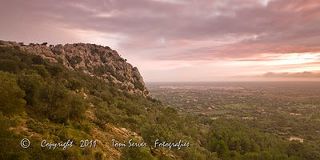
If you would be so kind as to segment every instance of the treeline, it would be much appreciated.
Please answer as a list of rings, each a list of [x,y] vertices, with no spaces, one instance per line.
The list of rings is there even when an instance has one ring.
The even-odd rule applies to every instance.
[[[82,118],[82,115],[86,108],[85,102],[82,97],[76,94],[76,90],[80,88],[80,84],[77,79],[77,77],[72,77],[62,66],[48,63],[44,61],[41,57],[28,55],[19,54],[19,51],[9,48],[0,48],[0,74],[1,84],[1,90],[6,91],[0,93],[4,103],[2,104],[1,109],[4,115],[9,115],[14,114],[25,109],[26,112],[33,117],[38,118],[46,118],[55,122],[61,123],[65,123],[69,120],[74,120]]]
[[[236,120],[231,120],[221,119],[216,121],[210,125],[211,129],[208,135],[207,148],[211,151],[216,152],[218,156],[222,159],[261,159],[266,160],[281,159],[294,159],[315,160],[320,158],[319,146],[315,146],[308,143],[290,142],[286,139],[282,139],[272,134],[262,132],[255,128],[250,127],[245,125],[240,121]]]

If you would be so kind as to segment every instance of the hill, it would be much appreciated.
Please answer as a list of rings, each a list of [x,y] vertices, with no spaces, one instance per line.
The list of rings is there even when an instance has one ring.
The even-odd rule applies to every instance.
[[[138,142],[147,142],[152,145],[154,139],[172,140],[178,136],[184,138],[183,134],[173,130],[173,128],[179,130],[177,121],[179,116],[173,109],[162,106],[160,102],[149,97],[147,90],[137,68],[133,67],[122,58],[113,50],[108,47],[82,43],[51,46],[44,44],[34,44],[26,45],[14,42],[0,41],[0,74],[1,102],[0,106],[1,140],[6,147],[0,150],[0,159],[125,159],[152,159],[158,157],[177,158],[181,156],[167,149],[152,149],[152,147],[128,148],[118,148],[112,145],[113,139],[122,142],[132,139]],[[65,142],[72,139],[75,147],[66,149],[50,149],[41,146],[43,140],[50,142]],[[31,142],[31,146],[25,150],[19,145],[22,138],[28,138]],[[84,148],[80,147],[82,140],[93,140],[96,145]],[[166,120],[171,117],[172,123]]]
[[[158,160],[179,159],[196,160],[217,159],[306,159],[318,158],[311,155],[314,151],[312,147],[297,143],[288,142],[274,135],[265,133],[234,120],[212,120],[206,117],[192,114],[179,113],[173,108],[162,105],[160,101],[150,97],[138,69],[129,64],[114,51],[108,47],[82,43],[51,46],[45,44],[34,44],[26,45],[14,42],[0,41],[0,140],[4,147],[0,147],[0,159],[120,159],[141,160],[160,159]],[[24,148],[19,145],[23,138],[28,138],[32,144],[28,147]],[[135,147],[128,147],[129,140],[135,143]],[[178,147],[171,143],[180,143],[185,145]],[[303,150],[304,154],[300,155],[296,150]],[[72,147],[68,147],[69,142],[73,142]],[[125,147],[119,143],[127,143]],[[117,141],[119,145],[115,145]]]

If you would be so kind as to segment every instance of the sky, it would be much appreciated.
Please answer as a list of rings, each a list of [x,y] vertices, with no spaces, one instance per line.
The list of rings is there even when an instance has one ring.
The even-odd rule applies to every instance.
[[[28,43],[33,42],[38,43],[47,42],[51,44],[60,44],[81,42],[98,44],[110,47],[115,50],[131,64],[138,67],[145,81],[149,82],[172,81],[209,81],[266,80],[320,80],[320,0],[26,0],[0,0],[0,39]]]

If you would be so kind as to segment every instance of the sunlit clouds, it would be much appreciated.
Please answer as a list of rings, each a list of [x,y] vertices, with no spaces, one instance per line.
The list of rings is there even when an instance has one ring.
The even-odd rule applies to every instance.
[[[83,42],[107,45],[116,50],[131,63],[139,69],[146,81],[210,81],[243,80],[266,80],[274,77],[286,79],[305,78],[305,80],[318,78],[317,74],[320,70],[320,4],[318,0],[176,0],[71,0],[67,1],[45,0],[5,0],[0,2],[0,39],[4,40],[21,41],[26,43],[35,42],[40,43],[45,41],[53,44]]]

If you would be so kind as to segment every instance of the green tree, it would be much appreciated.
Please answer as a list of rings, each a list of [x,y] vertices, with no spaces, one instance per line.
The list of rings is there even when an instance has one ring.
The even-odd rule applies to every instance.
[[[41,76],[36,73],[32,71],[28,72],[30,73],[24,73],[18,76],[18,83],[20,87],[24,90],[26,94],[25,99],[27,103],[27,105],[30,105],[34,107],[38,107],[40,102],[39,100],[40,96],[41,88],[43,88],[44,84],[44,82]]]
[[[15,113],[23,111],[24,107],[26,103],[24,99],[23,99],[25,95],[24,91],[18,86],[16,78],[13,74],[8,73],[0,71],[0,109],[2,113],[6,115],[10,115]]]
[[[85,100],[84,102],[83,98],[78,95],[77,94],[67,90],[62,84],[56,83],[51,83],[53,84],[49,84],[44,93],[42,94],[43,102],[46,102],[46,114],[48,118],[56,122],[64,123],[71,119],[72,120],[76,120],[81,119],[86,109]]]
[[[149,149],[147,148],[138,148],[132,147],[128,147],[126,148],[125,148],[121,157],[122,160],[155,160],[156,158],[151,155],[153,154],[151,154]]]
[[[13,73],[17,73],[19,70],[19,65],[16,61],[8,59],[4,59],[0,60],[0,70],[7,72]]]
[[[224,157],[228,154],[229,150],[227,146],[224,141],[220,140],[218,141],[217,141],[215,150],[216,150],[217,153],[219,157]]]

